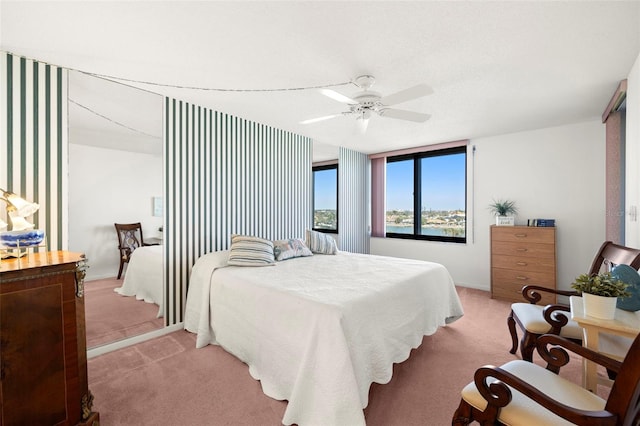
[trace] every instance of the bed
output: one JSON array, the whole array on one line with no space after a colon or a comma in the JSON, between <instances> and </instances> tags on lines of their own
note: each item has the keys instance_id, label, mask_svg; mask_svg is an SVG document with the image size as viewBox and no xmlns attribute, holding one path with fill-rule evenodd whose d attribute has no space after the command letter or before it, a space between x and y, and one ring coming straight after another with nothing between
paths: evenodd
<instances>
[{"instance_id":1,"label":"bed","mask_svg":"<svg viewBox=\"0 0 640 426\"><path fill-rule=\"evenodd\" d=\"M134 296L139 300L143 300L148 303L155 303L159 306L157 317L163 317L164 313L163 300L163 247L160 245L142 246L133 251L127 267L122 286L114 289L115 292L123 296Z\"/></svg>"},{"instance_id":2,"label":"bed","mask_svg":"<svg viewBox=\"0 0 640 426\"><path fill-rule=\"evenodd\" d=\"M371 383L388 383L392 375L393 364L407 360L412 349L420 345L424 335L430 335L464 315L451 275L443 265L421 261L341 252L336 255L316 255L277 262L276 266L254 267L227 266L228 250L205 255L196 262L192 271L185 315L185 329L197 334L196 345L218 344L248 365L251 376L260 381L264 394L279 400L289 400L282 423L305 425L357 425L365 423L363 409L368 405L368 394Z\"/></svg>"}]
</instances>

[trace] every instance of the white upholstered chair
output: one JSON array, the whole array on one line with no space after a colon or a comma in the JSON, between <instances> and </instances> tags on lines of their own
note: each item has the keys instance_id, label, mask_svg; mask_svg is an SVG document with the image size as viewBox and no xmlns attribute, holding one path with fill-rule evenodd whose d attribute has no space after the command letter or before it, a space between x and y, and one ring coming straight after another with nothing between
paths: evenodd
<instances>
[{"instance_id":1,"label":"white upholstered chair","mask_svg":"<svg viewBox=\"0 0 640 426\"><path fill-rule=\"evenodd\" d=\"M622 363L590 350L559 336L546 334L536 340L538 353L547 364L546 368L523 360L513 360L499 367L485 366L476 370L473 381L462 389L460 405L453 415L452 426L463 426L475 421L483 425L572 425L577 424L585 426L624 425L640 425L640 336L636 338ZM562 366L571 361L568 352L564 348L593 361L616 373L617 377L606 400L557 374Z\"/></svg>"},{"instance_id":2,"label":"white upholstered chair","mask_svg":"<svg viewBox=\"0 0 640 426\"><path fill-rule=\"evenodd\" d=\"M556 290L538 286L525 286L522 290L523 297L527 302L516 303L512 304L510 314L507 320L508 326L512 339L512 346L510 353L515 354L518 347L518 337L516 329L516 323L523 330L523 336L519 346L523 360L532 361L533 352L535 348L537 338L544 334L553 334L568 338L576 343L581 343L583 335L582 329L577 323L570 319L570 310L568 305L556 304L546 306L537 304L541 299L541 292L549 292L565 296L579 295L574 291ZM592 263L589 274L598 273L604 265L609 268L615 265L626 264L637 270L640 268L640 250L618 245L607 240L600 247Z\"/></svg>"}]
</instances>

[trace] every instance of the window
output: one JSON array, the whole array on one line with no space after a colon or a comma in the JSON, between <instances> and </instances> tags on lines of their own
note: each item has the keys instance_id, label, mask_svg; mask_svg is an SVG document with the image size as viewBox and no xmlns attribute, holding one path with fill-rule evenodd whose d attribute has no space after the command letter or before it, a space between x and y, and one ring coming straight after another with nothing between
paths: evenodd
<instances>
[{"instance_id":1,"label":"window","mask_svg":"<svg viewBox=\"0 0 640 426\"><path fill-rule=\"evenodd\" d=\"M313 230L331 233L338 233L338 164L327 165L313 167Z\"/></svg>"},{"instance_id":2,"label":"window","mask_svg":"<svg viewBox=\"0 0 640 426\"><path fill-rule=\"evenodd\" d=\"M466 147L459 147L391 157L387 157L386 170L386 237L407 238L466 243Z\"/></svg>"}]
</instances>

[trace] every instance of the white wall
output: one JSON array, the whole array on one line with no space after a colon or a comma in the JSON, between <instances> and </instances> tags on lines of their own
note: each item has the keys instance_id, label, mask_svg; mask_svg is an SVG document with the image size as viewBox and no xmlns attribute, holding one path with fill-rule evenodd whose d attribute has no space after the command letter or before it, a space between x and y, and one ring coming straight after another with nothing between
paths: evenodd
<instances>
[{"instance_id":1,"label":"white wall","mask_svg":"<svg viewBox=\"0 0 640 426\"><path fill-rule=\"evenodd\" d=\"M525 225L528 218L556 218L557 241L558 288L569 289L573 278L588 269L595 253L605 238L605 127L600 120L537 130L471 140L468 162L469 166L468 211L470 222L467 245L460 244L379 238L372 238L370 253L427 260L445 264L457 285L490 290L490 252L489 227L496 221L487 208L492 199L510 199L515 201L519 211L515 223ZM471 150L476 147L475 156Z\"/></svg>"},{"instance_id":2,"label":"white wall","mask_svg":"<svg viewBox=\"0 0 640 426\"><path fill-rule=\"evenodd\" d=\"M152 217L152 197L162 196L162 157L148 154L136 153L69 143L69 250L85 253L90 266L87 272L87 280L117 276L119 261L118 243L114 223L125 223L142 222L144 238L161 236L158 229L162 224L162 217Z\"/></svg>"},{"instance_id":3,"label":"white wall","mask_svg":"<svg viewBox=\"0 0 640 426\"><path fill-rule=\"evenodd\" d=\"M640 211L640 54L634 64L627 78L626 134L626 149L625 190L626 210L628 214L632 207ZM640 247L640 221L627 214L625 217L625 245L636 247Z\"/></svg>"}]
</instances>

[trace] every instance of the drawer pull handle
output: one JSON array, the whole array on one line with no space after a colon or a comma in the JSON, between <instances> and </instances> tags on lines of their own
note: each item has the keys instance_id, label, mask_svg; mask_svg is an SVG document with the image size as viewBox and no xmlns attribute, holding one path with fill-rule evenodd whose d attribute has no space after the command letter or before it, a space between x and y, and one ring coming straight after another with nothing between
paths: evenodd
<instances>
[{"instance_id":1,"label":"drawer pull handle","mask_svg":"<svg viewBox=\"0 0 640 426\"><path fill-rule=\"evenodd\" d=\"M517 262L516 264L519 266L525 266L528 264L525 262Z\"/></svg>"},{"instance_id":2,"label":"drawer pull handle","mask_svg":"<svg viewBox=\"0 0 640 426\"><path fill-rule=\"evenodd\" d=\"M519 238L523 238L527 236L527 234L525 233L518 233L520 234L515 234L515 236Z\"/></svg>"},{"instance_id":3,"label":"drawer pull handle","mask_svg":"<svg viewBox=\"0 0 640 426\"><path fill-rule=\"evenodd\" d=\"M527 250L527 248L517 248L516 251L522 252L526 252Z\"/></svg>"},{"instance_id":4,"label":"drawer pull handle","mask_svg":"<svg viewBox=\"0 0 640 426\"><path fill-rule=\"evenodd\" d=\"M521 280L528 280L528 277L524 276L517 276L516 279Z\"/></svg>"}]
</instances>

